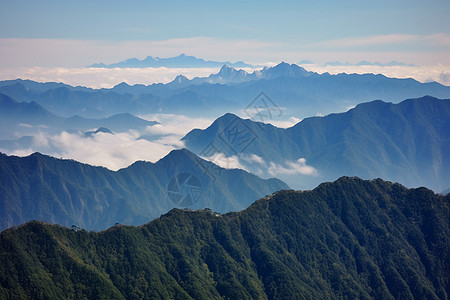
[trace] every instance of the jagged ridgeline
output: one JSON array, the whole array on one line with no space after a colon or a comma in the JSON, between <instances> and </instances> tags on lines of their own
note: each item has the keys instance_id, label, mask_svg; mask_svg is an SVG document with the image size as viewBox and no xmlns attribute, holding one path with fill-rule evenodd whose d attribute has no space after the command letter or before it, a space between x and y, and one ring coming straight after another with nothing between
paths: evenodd
<instances>
[{"instance_id":1,"label":"jagged ridgeline","mask_svg":"<svg viewBox=\"0 0 450 300\"><path fill-rule=\"evenodd\" d=\"M283 191L259 200L242 212L220 215L208 210L190 211L176 209L145 225L138 227L116 226L106 231L98 233L33 222L0 233L0 298L65 299L83 298L96 299L248 299L252 298L269 299L448 299L450 291L449 279L450 261L449 203L450 195L438 195L425 188L411 189L378 179L371 181L344 177L333 183L322 184L314 190L305 192Z\"/></svg>"}]
</instances>

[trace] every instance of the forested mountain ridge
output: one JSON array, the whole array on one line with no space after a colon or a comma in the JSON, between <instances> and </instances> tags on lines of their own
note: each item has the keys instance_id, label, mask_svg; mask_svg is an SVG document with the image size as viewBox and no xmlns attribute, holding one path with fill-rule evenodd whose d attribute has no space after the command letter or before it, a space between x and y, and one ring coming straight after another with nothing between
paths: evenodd
<instances>
[{"instance_id":1,"label":"forested mountain ridge","mask_svg":"<svg viewBox=\"0 0 450 300\"><path fill-rule=\"evenodd\" d=\"M361 299L448 299L449 292L450 196L437 195L425 188L411 189L379 179L366 181L356 178L343 177L332 183L325 183L310 192L282 191L257 201L244 211L220 215L208 210L189 211L176 209L145 225L137 227L115 226L103 232L96 233L33 222L0 233L0 298L56 299L61 298L160 299L252 299L327 299L338 298Z\"/></svg>"}]
</instances>

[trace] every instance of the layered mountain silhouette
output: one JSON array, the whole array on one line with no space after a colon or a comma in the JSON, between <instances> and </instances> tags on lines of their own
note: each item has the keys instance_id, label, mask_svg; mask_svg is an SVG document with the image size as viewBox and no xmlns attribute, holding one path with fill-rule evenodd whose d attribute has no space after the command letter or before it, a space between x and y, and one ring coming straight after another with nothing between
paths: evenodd
<instances>
[{"instance_id":1,"label":"layered mountain silhouette","mask_svg":"<svg viewBox=\"0 0 450 300\"><path fill-rule=\"evenodd\" d=\"M338 61L325 63L324 65L329 66L379 66L383 67L388 66L404 66L413 67L417 65L404 63L403 62L393 61L386 63L374 62L364 61L364 60L357 63L340 62Z\"/></svg>"},{"instance_id":2,"label":"layered mountain silhouette","mask_svg":"<svg viewBox=\"0 0 450 300\"><path fill-rule=\"evenodd\" d=\"M244 166L261 176L265 170L274 172L300 159L306 159L306 163L318 171L303 175L299 174L292 175L282 174L283 170L277 175L293 187L302 188L309 188L321 182L335 179L343 175L359 176L367 179L379 177L399 182L408 186L426 186L439 192L449 187L450 169L450 100L442 100L429 96L420 98L406 100L398 104L388 103L379 100L358 105L347 112L320 117L306 118L291 128L283 129L248 119L242 119L232 114L226 114L215 121L211 126L204 130L195 129L182 138L187 148L200 155L209 156L205 151L211 143L215 145L215 149L229 157L239 155ZM242 133L240 139L251 141L245 148L236 146L228 140L233 138L233 131ZM251 160L253 154L259 158Z\"/></svg>"},{"instance_id":3,"label":"layered mountain silhouette","mask_svg":"<svg viewBox=\"0 0 450 300\"><path fill-rule=\"evenodd\" d=\"M18 102L6 95L0 93L0 135L3 140L12 138L18 135L24 135L39 131L43 131L53 133L63 131L82 131L101 127L105 127L115 132L123 132L132 129L140 129L157 124L159 123L155 121L149 121L139 118L128 113L123 113L100 119L95 119L85 118L77 115L66 118L58 116L50 112L39 104L35 102Z\"/></svg>"},{"instance_id":4,"label":"layered mountain silhouette","mask_svg":"<svg viewBox=\"0 0 450 300\"><path fill-rule=\"evenodd\" d=\"M100 63L93 64L87 67L98 68L140 68L157 67L180 68L210 68L219 67L225 64L235 67L239 68L254 67L253 65L247 64L241 61L235 63L227 62L208 61L203 59L188 55L184 54L180 54L179 56L164 58L148 56L142 60L135 58L128 59L117 63L108 64Z\"/></svg>"},{"instance_id":5,"label":"layered mountain silhouette","mask_svg":"<svg viewBox=\"0 0 450 300\"><path fill-rule=\"evenodd\" d=\"M212 74L207 77L197 77L190 80L185 77L180 77L181 75L174 79L171 83L172 85L185 86L194 84L197 85L205 83L212 84L233 84L265 79L266 80L270 80L278 78L298 78L312 76L320 76L316 73L307 71L305 69L294 64L291 65L283 62L276 66L271 68L265 67L262 70L249 73L242 69L238 70L229 65L223 65L219 72L216 74Z\"/></svg>"},{"instance_id":6,"label":"layered mountain silhouette","mask_svg":"<svg viewBox=\"0 0 450 300\"><path fill-rule=\"evenodd\" d=\"M224 169L202 159L185 149L173 151L156 163L139 161L128 167L115 172L102 167L96 167L69 160L62 160L36 153L26 157L0 155L0 230L32 220L37 220L69 226L74 225L91 230L100 230L105 229L117 223L135 225L144 223L157 217L175 207L203 208L208 206L218 212L234 211L243 209L262 196L290 187L278 179L263 180L242 170L234 169Z\"/></svg>"},{"instance_id":7,"label":"layered mountain silhouette","mask_svg":"<svg viewBox=\"0 0 450 300\"><path fill-rule=\"evenodd\" d=\"M450 196L440 196L425 188L411 189L383 180L364 181L357 178L342 178L335 182L322 184L311 192L282 191L261 199L242 212L221 215L209 210L188 211L176 209L143 226L131 227L117 225L101 233L90 233L75 227L71 229L35 222L4 231L0 235L0 298L42 299L76 298L141 299L404 299L447 299L449 294L450 245L449 214Z\"/></svg>"},{"instance_id":8,"label":"layered mountain silhouette","mask_svg":"<svg viewBox=\"0 0 450 300\"><path fill-rule=\"evenodd\" d=\"M421 83L412 79L403 79L389 78L382 75L366 74L341 74L333 75L310 72L294 64L281 63L275 66L250 73L241 70L237 70L228 65L223 66L219 72L206 77L189 79L180 75L173 81L167 84L137 85L120 84L111 89L102 89L98 90L74 87L54 83L40 84L22 80L0 82L0 91L18 101L35 101L54 114L67 117L77 114L81 116L92 118L106 117L120 113L142 114L147 113L181 113L193 116L216 116L226 112L240 111L253 104L255 99L261 92L265 92L275 105L290 115L302 118L315 115L347 110L351 106L376 99L395 102L404 99L429 95L440 98L450 98L450 88L437 83Z\"/></svg>"}]
</instances>

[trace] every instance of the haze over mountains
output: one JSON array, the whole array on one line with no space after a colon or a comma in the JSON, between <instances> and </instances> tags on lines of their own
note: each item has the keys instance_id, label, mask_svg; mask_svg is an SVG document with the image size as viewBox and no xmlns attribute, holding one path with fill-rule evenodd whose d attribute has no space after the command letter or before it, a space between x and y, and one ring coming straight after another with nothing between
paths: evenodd
<instances>
[{"instance_id":1,"label":"haze over mountains","mask_svg":"<svg viewBox=\"0 0 450 300\"><path fill-rule=\"evenodd\" d=\"M356 178L342 178L333 183L326 183L309 192L282 191L259 200L243 212L218 215L208 210L192 211L174 210L147 224L139 227L116 226L104 232L96 233L33 222L0 233L0 251L2 259L0 266L0 298L56 299L60 298L159 299L332 299L337 298L360 299L447 299L450 292L449 282L450 216L450 195L440 196L425 188L407 189L400 185L380 180L366 181Z\"/></svg>"},{"instance_id":2,"label":"haze over mountains","mask_svg":"<svg viewBox=\"0 0 450 300\"><path fill-rule=\"evenodd\" d=\"M146 68L151 67L155 68L159 67L176 68L207 68L220 67L226 64L227 65L238 68L253 68L257 67L240 61L235 63L227 62L208 61L203 59L188 55L184 54L179 55L174 57L164 58L148 56L142 60L135 58L128 59L117 63L108 64L100 63L93 64L87 67L94 68Z\"/></svg>"},{"instance_id":3,"label":"haze over mountains","mask_svg":"<svg viewBox=\"0 0 450 300\"><path fill-rule=\"evenodd\" d=\"M328 62L323 65L330 66L406 66L412 67L416 66L413 64L409 64L401 62L395 61L387 62L389 63L372 62L366 61L364 60L354 64L346 62L341 62L337 61L333 62Z\"/></svg>"},{"instance_id":4,"label":"haze over mountains","mask_svg":"<svg viewBox=\"0 0 450 300\"><path fill-rule=\"evenodd\" d=\"M430 97L406 101L398 105L376 101L360 105L343 114L334 114L321 118L308 118L291 128L283 129L255 122L268 122L288 113L294 114L288 107L309 111L320 105L332 107L334 102L341 106L350 102L326 99L307 102L293 101L287 106L281 106L265 92L257 94L255 87L261 85L268 91L272 87L285 94L296 95L304 87L311 90L313 82L328 87L314 91L331 95L332 89L348 89L348 93L354 95L365 86L370 90L390 95L414 93L429 91L433 94L446 94L449 88L436 83L423 84L413 80L399 80L377 75L319 75L297 66L282 63L278 66L249 74L244 71L225 66L217 73L205 78L188 79L180 77L172 83L146 86L130 86L122 83L111 90L96 90L51 83L38 83L20 80L0 82L0 90L25 102L21 103L2 95L2 136L0 148L7 153L33 149L60 156L69 157L58 153L71 153L47 138L43 143L54 147L36 147L36 134L43 132L88 131L86 137L91 137L101 127L113 132L137 131L127 137L130 141L130 148L139 138L154 142L158 137L145 132L158 122L143 120L133 116L127 112L159 112L206 114L211 111L226 110L235 106L250 89L256 91L253 100L241 107L240 114L249 117L252 121L241 119L232 114L220 117L202 134L195 130L180 142L173 139L169 144L165 143L159 153L167 153L172 149L185 146L204 158L212 155L202 152L210 142L217 139L226 126L236 118L251 129L256 139L245 151L236 151L225 145L221 145L220 153L233 160L230 166L226 160L218 163L225 167L241 167L263 177L280 177L294 188L309 189L324 181L334 180L343 175L358 176L368 179L378 177L402 183L409 187L426 186L438 192L448 189L449 141L449 117L448 100L440 100ZM73 110L81 115L110 116L93 119L72 115ZM222 80L226 83L207 83ZM224 100L227 94L232 100ZM210 98L207 94L220 96Z\"/></svg>"},{"instance_id":5,"label":"haze over mountains","mask_svg":"<svg viewBox=\"0 0 450 300\"><path fill-rule=\"evenodd\" d=\"M134 116L128 113L123 113L100 119L91 119L82 117L77 115L69 117L60 117L55 115L35 102L18 102L4 94L0 94L0 135L4 140L19 135L25 135L38 127L40 131L44 130L51 133L62 131L82 131L95 128L106 127L115 132L121 132L133 129L137 130L159 123L155 121L148 121Z\"/></svg>"},{"instance_id":6,"label":"haze over mountains","mask_svg":"<svg viewBox=\"0 0 450 300\"><path fill-rule=\"evenodd\" d=\"M216 117L226 112L240 112L250 105L261 92L265 92L275 106L283 110L283 117L295 116L300 119L318 114L325 114L343 111L359 103L380 99L387 101L398 102L404 99L429 95L440 98L450 98L450 88L437 83L421 83L412 79L402 79L388 78L382 75L364 74L343 74L333 75L310 72L296 65L282 64L251 73L225 66L217 73L204 78L195 78L191 80L180 76L170 83L166 84L138 85L130 86L125 83L120 84L111 89L98 90L57 85L53 83L38 84L21 80L0 82L0 92L9 96L17 101L36 102L55 114L67 117L77 114L88 118L99 118L125 112L135 114L156 113L181 113L191 116Z\"/></svg>"},{"instance_id":7,"label":"haze over mountains","mask_svg":"<svg viewBox=\"0 0 450 300\"><path fill-rule=\"evenodd\" d=\"M428 96L422 98L406 100L398 104L387 103L379 100L358 105L347 112L320 117L307 118L292 127L285 129L247 119L242 119L232 114L225 114L204 130L193 130L183 138L187 148L198 154L213 160L219 152L238 161L244 168L258 175L268 174L281 178L294 188L311 188L324 181L334 180L342 175L357 176L368 179L378 177L397 182L413 187L426 186L439 192L450 187L450 104L450 100L442 100ZM246 147L234 146L224 138L234 130L240 134L236 135L243 140L251 140ZM208 153L209 146L214 145L215 153Z\"/></svg>"},{"instance_id":8,"label":"haze over mountains","mask_svg":"<svg viewBox=\"0 0 450 300\"><path fill-rule=\"evenodd\" d=\"M101 167L96 167L70 160L62 160L36 153L24 158L0 154L0 230L32 220L39 220L69 226L74 225L90 230L104 230L118 223L132 225L139 225L155 218L175 207L203 208L208 207L220 213L242 210L261 197L279 190L289 188L285 183L277 179L264 180L242 170L227 170L201 159L189 151L184 149L173 151L156 163L138 161L128 167L115 172ZM188 174L195 182L188 182L184 174Z\"/></svg>"}]
</instances>

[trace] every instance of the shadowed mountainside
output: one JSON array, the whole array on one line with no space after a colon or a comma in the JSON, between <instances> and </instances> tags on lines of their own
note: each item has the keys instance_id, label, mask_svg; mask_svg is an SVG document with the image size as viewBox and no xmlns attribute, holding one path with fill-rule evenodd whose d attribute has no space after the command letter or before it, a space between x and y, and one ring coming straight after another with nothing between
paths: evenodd
<instances>
[{"instance_id":1,"label":"shadowed mountainside","mask_svg":"<svg viewBox=\"0 0 450 300\"><path fill-rule=\"evenodd\" d=\"M287 182L292 188L310 188L324 181L334 180L344 175L357 176L368 179L379 177L384 179L399 182L409 187L426 186L438 192L450 187L450 104L450 100L443 100L428 96L420 98L405 100L398 104L388 103L379 100L361 104L347 112L319 117L306 118L292 127L285 129L247 119L242 119L232 114L227 114L219 118L204 130L194 129L182 139L187 148L200 155L209 144L213 143L219 152L225 153L228 157L239 154L243 165L249 170L263 177L261 170L270 170L272 163L284 166L301 158L306 159L306 163L317 170L318 176L304 175L273 175ZM248 138L253 140L245 149L224 143L225 137L236 128ZM262 158L250 164L248 160L253 154Z\"/></svg>"},{"instance_id":2,"label":"shadowed mountainside","mask_svg":"<svg viewBox=\"0 0 450 300\"><path fill-rule=\"evenodd\" d=\"M32 220L39 220L69 226L74 225L91 230L100 230L108 228L116 223L134 225L146 223L175 207L203 208L208 207L222 213L232 211L242 210L259 198L275 191L289 188L285 183L277 179L264 180L242 170L234 169L226 170L199 158L188 150L183 149L173 151L156 163L138 161L128 167L115 172L102 167L96 167L70 160L57 159L37 153L22 158L0 154L0 230Z\"/></svg>"}]
</instances>

